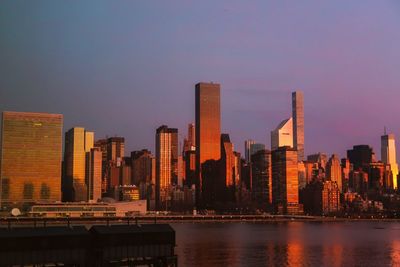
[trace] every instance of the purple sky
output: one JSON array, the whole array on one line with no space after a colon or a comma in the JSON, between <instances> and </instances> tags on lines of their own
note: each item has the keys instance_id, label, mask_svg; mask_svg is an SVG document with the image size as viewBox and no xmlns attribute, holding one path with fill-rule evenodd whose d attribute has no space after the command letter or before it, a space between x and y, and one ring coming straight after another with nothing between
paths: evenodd
<instances>
[{"instance_id":1,"label":"purple sky","mask_svg":"<svg viewBox=\"0 0 400 267\"><path fill-rule=\"evenodd\" d=\"M178 128L182 136L186 135L186 125L194 120L194 85L199 81L212 81L221 83L222 97L222 131L229 133L237 149L242 151L244 139L251 138L270 145L270 131L291 114L291 90L304 90L305 104L306 154L321 151L343 155L353 144L371 144L379 157L380 136L384 126L400 137L400 0L272 1L121 1L29 1L3 0L0 5L0 110L53 112L64 114L64 130L74 126L82 126L94 131L97 137L120 135L126 137L127 151L145 148L154 149L155 129L162 124Z\"/></svg>"}]
</instances>

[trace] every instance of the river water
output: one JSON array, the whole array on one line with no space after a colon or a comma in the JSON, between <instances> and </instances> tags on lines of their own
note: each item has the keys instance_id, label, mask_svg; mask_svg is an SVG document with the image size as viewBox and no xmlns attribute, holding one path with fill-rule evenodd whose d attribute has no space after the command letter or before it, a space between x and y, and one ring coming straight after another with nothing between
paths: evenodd
<instances>
[{"instance_id":1,"label":"river water","mask_svg":"<svg viewBox=\"0 0 400 267\"><path fill-rule=\"evenodd\" d=\"M176 252L178 259L179 266L264 266L400 266L400 223L392 222L337 222L330 223L289 222L285 223L177 223L171 224L176 231L177 245Z\"/></svg>"}]
</instances>

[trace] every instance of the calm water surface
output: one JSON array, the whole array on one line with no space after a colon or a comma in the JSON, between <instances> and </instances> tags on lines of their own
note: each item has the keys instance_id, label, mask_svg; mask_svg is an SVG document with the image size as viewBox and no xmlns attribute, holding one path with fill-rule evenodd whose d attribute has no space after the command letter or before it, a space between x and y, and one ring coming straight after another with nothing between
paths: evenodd
<instances>
[{"instance_id":1,"label":"calm water surface","mask_svg":"<svg viewBox=\"0 0 400 267\"><path fill-rule=\"evenodd\" d=\"M179 266L400 266L400 223L366 222L318 223L290 222L286 223L193 223L171 224L176 231L177 243L176 252L178 256Z\"/></svg>"}]
</instances>

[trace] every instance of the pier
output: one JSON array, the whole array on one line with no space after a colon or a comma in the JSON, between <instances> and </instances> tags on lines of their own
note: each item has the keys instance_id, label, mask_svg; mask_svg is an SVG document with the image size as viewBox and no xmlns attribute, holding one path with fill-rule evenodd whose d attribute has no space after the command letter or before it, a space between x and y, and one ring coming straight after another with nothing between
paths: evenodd
<instances>
[{"instance_id":1,"label":"pier","mask_svg":"<svg viewBox=\"0 0 400 267\"><path fill-rule=\"evenodd\" d=\"M166 224L154 224L134 225L96 225L88 229L84 226L62 226L20 227L0 228L0 266L68 266L72 267L95 266L134 266L177 267L177 257L174 252L176 244L174 228Z\"/></svg>"}]
</instances>

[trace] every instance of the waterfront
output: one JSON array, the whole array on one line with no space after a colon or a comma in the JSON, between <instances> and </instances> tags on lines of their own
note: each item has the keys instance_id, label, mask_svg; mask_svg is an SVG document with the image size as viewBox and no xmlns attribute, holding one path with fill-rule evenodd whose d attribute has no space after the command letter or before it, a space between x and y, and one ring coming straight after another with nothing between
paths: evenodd
<instances>
[{"instance_id":1,"label":"waterfront","mask_svg":"<svg viewBox=\"0 0 400 267\"><path fill-rule=\"evenodd\" d=\"M177 243L176 253L178 257L179 266L400 266L400 223L394 222L342 222L338 223L300 222L265 223L175 223L171 224L176 231Z\"/></svg>"}]
</instances>

